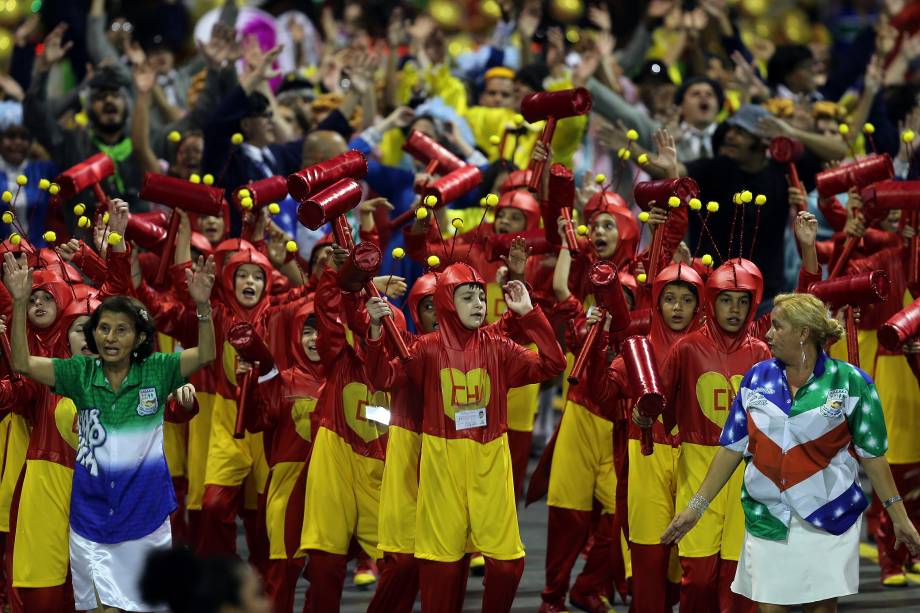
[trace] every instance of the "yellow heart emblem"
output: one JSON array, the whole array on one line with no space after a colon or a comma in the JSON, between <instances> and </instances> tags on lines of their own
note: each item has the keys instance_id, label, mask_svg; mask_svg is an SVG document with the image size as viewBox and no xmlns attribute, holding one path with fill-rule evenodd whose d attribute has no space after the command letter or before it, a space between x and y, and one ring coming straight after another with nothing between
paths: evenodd
<instances>
[{"instance_id":1,"label":"yellow heart emblem","mask_svg":"<svg viewBox=\"0 0 920 613\"><path fill-rule=\"evenodd\" d=\"M696 394L699 405L704 415L711 421L721 428L727 419L730 408L744 375L732 375L731 384L721 372L707 371L698 378L696 385Z\"/></svg>"}]
</instances>

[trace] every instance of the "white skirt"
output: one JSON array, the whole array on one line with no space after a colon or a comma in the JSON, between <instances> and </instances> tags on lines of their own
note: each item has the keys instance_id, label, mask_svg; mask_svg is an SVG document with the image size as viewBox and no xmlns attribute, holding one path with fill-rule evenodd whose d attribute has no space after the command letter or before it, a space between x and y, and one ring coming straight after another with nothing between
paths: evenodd
<instances>
[{"instance_id":1,"label":"white skirt","mask_svg":"<svg viewBox=\"0 0 920 613\"><path fill-rule=\"evenodd\" d=\"M859 585L859 542L861 518L843 534L838 536L819 529L801 519L793 511L786 541L774 541L758 538L746 532L735 577L731 587L732 591L758 603L781 605L796 605L821 601L857 593Z\"/></svg>"},{"instance_id":2,"label":"white skirt","mask_svg":"<svg viewBox=\"0 0 920 613\"><path fill-rule=\"evenodd\" d=\"M139 585L147 557L152 550L171 547L171 526L168 518L153 533L139 539L112 544L95 543L70 530L70 560L76 610L95 610L98 605L96 594L103 605L127 611L168 611L168 607L158 608L145 603L141 598Z\"/></svg>"}]
</instances>

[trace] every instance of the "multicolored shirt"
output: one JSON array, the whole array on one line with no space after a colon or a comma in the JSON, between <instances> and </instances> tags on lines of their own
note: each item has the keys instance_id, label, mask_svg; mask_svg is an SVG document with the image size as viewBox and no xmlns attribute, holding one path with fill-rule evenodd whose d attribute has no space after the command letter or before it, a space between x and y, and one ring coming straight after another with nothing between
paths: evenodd
<instances>
[{"instance_id":1,"label":"multicolored shirt","mask_svg":"<svg viewBox=\"0 0 920 613\"><path fill-rule=\"evenodd\" d=\"M180 353L154 353L142 362L133 364L119 391L114 392L104 373L100 359L84 356L53 360L55 379L54 393L72 398L77 408L78 442L70 515L71 528L86 539L101 543L117 543L141 538L155 531L178 506L165 456L163 435L164 411L168 395L186 382L180 372Z\"/></svg>"},{"instance_id":2,"label":"multicolored shirt","mask_svg":"<svg viewBox=\"0 0 920 613\"><path fill-rule=\"evenodd\" d=\"M721 446L744 454L746 462L742 498L747 530L751 535L770 540L786 539L792 511L813 525L835 535L842 534L852 526L868 505L866 497L859 484L857 457L870 458L881 456L887 451L887 433L878 394L870 377L856 366L830 358L821 351L811 377L792 397L783 364L774 358L755 364L745 376L732 406L720 439Z\"/></svg>"}]
</instances>

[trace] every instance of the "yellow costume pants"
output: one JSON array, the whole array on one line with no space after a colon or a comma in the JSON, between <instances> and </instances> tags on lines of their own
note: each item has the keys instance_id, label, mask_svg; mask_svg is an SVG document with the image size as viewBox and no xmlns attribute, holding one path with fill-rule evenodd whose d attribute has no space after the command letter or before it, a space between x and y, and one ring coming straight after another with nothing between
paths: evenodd
<instances>
[{"instance_id":1,"label":"yellow costume pants","mask_svg":"<svg viewBox=\"0 0 920 613\"><path fill-rule=\"evenodd\" d=\"M379 549L384 552L413 554L415 550L415 541L421 435L403 428L391 425L388 430L387 449L380 494L379 529Z\"/></svg>"},{"instance_id":2,"label":"yellow costume pants","mask_svg":"<svg viewBox=\"0 0 920 613\"><path fill-rule=\"evenodd\" d=\"M28 460L20 496L13 552L13 586L28 588L51 587L61 585L66 581L69 568L69 516L73 469L53 462L42 460Z\"/></svg>"},{"instance_id":3,"label":"yellow costume pants","mask_svg":"<svg viewBox=\"0 0 920 613\"><path fill-rule=\"evenodd\" d=\"M679 451L670 445L654 444L653 453L649 456L641 455L641 441L630 439L628 443L628 518L630 541L642 545L657 545L666 529L675 516L676 475Z\"/></svg>"},{"instance_id":4,"label":"yellow costume pants","mask_svg":"<svg viewBox=\"0 0 920 613\"><path fill-rule=\"evenodd\" d=\"M613 460L613 423L594 414L583 406L567 400L564 410L554 450L548 490L547 504L556 507L584 511L592 511L594 497L602 504L604 513L614 513L617 481Z\"/></svg>"}]
</instances>

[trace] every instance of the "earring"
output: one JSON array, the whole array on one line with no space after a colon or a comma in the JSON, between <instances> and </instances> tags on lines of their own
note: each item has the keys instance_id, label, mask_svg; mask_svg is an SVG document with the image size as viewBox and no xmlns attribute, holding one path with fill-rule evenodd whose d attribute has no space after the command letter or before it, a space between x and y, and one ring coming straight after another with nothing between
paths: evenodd
<instances>
[{"instance_id":1,"label":"earring","mask_svg":"<svg viewBox=\"0 0 920 613\"><path fill-rule=\"evenodd\" d=\"M806 355L804 349L804 341L800 339L800 346L802 353L802 366L804 369L806 362Z\"/></svg>"},{"instance_id":2,"label":"earring","mask_svg":"<svg viewBox=\"0 0 920 613\"><path fill-rule=\"evenodd\" d=\"M133 357L136 358L137 358L138 354L137 355L137 351L133 351L135 352L132 352Z\"/></svg>"}]
</instances>

